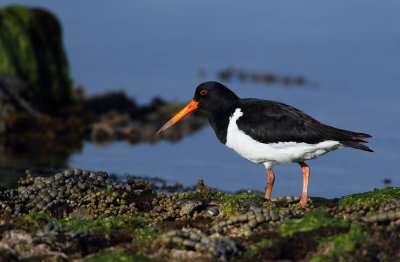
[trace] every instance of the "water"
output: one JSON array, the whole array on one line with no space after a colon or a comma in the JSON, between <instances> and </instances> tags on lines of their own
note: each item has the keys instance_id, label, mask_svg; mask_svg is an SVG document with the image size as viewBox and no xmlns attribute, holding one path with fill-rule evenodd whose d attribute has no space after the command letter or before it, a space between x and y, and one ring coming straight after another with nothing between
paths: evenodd
<instances>
[{"instance_id":1,"label":"water","mask_svg":"<svg viewBox=\"0 0 400 262\"><path fill-rule=\"evenodd\" d=\"M20 3L44 7L52 11L60 18L64 31L64 40L75 84L83 84L89 94L122 89L141 103L147 102L154 96L159 95L169 100L190 101L196 86L204 80L215 80L217 71L228 66L261 72L272 72L282 75L301 75L311 82L317 84L318 89L293 87L289 89L276 85L272 87L248 82L233 81L225 83L241 97L256 97L281 101L299 108L323 122L337 127L372 134L371 147L376 153L370 153L349 149L341 149L309 162L311 168L310 195L333 197L384 187L383 179L390 178L393 186L399 186L400 107L399 103L400 57L399 2L387 0L384 5L376 1L294 2L266 2L254 4L237 1L202 1L197 3L178 1L115 2L105 1L16 1L2 0L1 4ZM133 146L118 142L102 148L86 143L81 153L72 155L69 166L122 174L127 173L161 177L171 181L177 180L187 185L193 185L200 176L210 185L228 190L247 188L263 190L266 183L266 172L263 167L241 158L218 142L209 127L175 144L164 142L154 145L145 144ZM275 167L276 180L273 195L300 194L302 177L298 166L294 164ZM207 72L205 78L199 78L196 73L202 68Z\"/></svg>"}]
</instances>

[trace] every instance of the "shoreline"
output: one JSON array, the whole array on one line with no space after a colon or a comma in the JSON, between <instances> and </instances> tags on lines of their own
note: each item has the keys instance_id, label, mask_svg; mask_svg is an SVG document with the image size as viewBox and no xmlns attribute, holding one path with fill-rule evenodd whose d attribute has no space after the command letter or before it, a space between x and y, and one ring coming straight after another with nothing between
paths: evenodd
<instances>
[{"instance_id":1,"label":"shoreline","mask_svg":"<svg viewBox=\"0 0 400 262\"><path fill-rule=\"evenodd\" d=\"M389 260L397 259L400 227L400 188L393 187L332 199L312 197L305 209L301 208L297 197L287 196L266 200L258 194L228 194L211 189L209 194L200 186L188 192L161 193L147 180L129 178L124 182L103 172L96 173L78 169L64 171L49 177L32 177L28 171L26 178L20 179L18 189L0 188L0 224L3 234L0 244L0 258L10 261L18 261L22 259L39 259L43 261L116 261L124 259L131 261L156 261L187 260L202 261L229 260L233 261L292 260L332 261L340 259L348 259L368 261L384 256Z\"/></svg>"}]
</instances>

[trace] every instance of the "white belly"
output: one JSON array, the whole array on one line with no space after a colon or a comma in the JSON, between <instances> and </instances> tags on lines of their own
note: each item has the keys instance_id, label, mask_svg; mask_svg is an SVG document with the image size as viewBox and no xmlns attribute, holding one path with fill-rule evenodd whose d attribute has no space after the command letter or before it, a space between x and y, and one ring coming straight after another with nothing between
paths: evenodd
<instances>
[{"instance_id":1,"label":"white belly","mask_svg":"<svg viewBox=\"0 0 400 262\"><path fill-rule=\"evenodd\" d=\"M238 128L236 121L244 114L238 107L230 118L227 134L226 146L234 150L243 157L255 163L262 163L268 167L277 164L296 162L312 159L344 146L337 141L325 141L320 143L314 144L291 142L268 143L270 144L261 143L253 139Z\"/></svg>"}]
</instances>

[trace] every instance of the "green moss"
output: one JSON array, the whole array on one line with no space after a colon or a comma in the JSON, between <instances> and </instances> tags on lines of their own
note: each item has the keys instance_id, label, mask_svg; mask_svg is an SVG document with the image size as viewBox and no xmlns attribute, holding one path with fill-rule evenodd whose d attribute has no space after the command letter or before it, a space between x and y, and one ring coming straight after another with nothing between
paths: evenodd
<instances>
[{"instance_id":1,"label":"green moss","mask_svg":"<svg viewBox=\"0 0 400 262\"><path fill-rule=\"evenodd\" d=\"M148 224L152 221L142 217L136 217L130 218L124 217L118 218L114 217L110 217L96 220L92 219L86 219L68 218L60 220L57 220L53 218L49 218L46 214L36 213L31 213L26 215L20 216L19 218L23 219L33 226L38 227L42 222L46 223L51 222L60 227L65 228L69 228L75 231L86 230L93 230L98 231L104 233L106 238L109 239L114 236L118 234L119 230L126 228L128 228L134 231L136 236L136 239L140 241L149 241L154 239L158 234L154 228L146 229L141 227Z\"/></svg>"},{"instance_id":2,"label":"green moss","mask_svg":"<svg viewBox=\"0 0 400 262\"><path fill-rule=\"evenodd\" d=\"M365 225L359 223L355 223L351 225L350 230L346 233L337 235L322 239L319 244L320 247L328 244L333 242L333 247L331 251L327 254L321 255L313 258L309 261L316 262L323 261L344 253L348 252L352 252L356 250L359 245L360 241L370 241L367 234L364 229Z\"/></svg>"},{"instance_id":3,"label":"green moss","mask_svg":"<svg viewBox=\"0 0 400 262\"><path fill-rule=\"evenodd\" d=\"M105 255L93 256L82 261L85 262L145 262L156 261L140 253L138 253L134 255L129 255L123 252L113 252Z\"/></svg>"},{"instance_id":4,"label":"green moss","mask_svg":"<svg viewBox=\"0 0 400 262\"><path fill-rule=\"evenodd\" d=\"M348 223L340 217L332 217L320 209L316 209L316 210L306 215L300 219L294 219L288 220L281 225L278 230L282 235L291 237L297 232L301 232L314 230L323 227L331 226L332 227L349 227Z\"/></svg>"},{"instance_id":5,"label":"green moss","mask_svg":"<svg viewBox=\"0 0 400 262\"><path fill-rule=\"evenodd\" d=\"M135 234L137 242L138 241L145 242L149 242L153 240L159 236L159 233L153 228L148 229L142 228L137 228L139 229L135 229Z\"/></svg>"},{"instance_id":6,"label":"green moss","mask_svg":"<svg viewBox=\"0 0 400 262\"><path fill-rule=\"evenodd\" d=\"M141 240L145 239L149 239L156 233L153 229L149 229L140 228L140 224L147 224L148 220L140 217L138 218L123 218L109 217L102 219L97 220L89 219L83 219L69 218L61 220L56 222L60 227L70 228L77 231L82 230L94 230L99 231L104 233L106 238L109 239L114 236L117 235L119 230L126 228L128 228L135 231L135 233L139 238Z\"/></svg>"},{"instance_id":7,"label":"green moss","mask_svg":"<svg viewBox=\"0 0 400 262\"><path fill-rule=\"evenodd\" d=\"M179 199L203 199L207 196L202 192L190 191L192 192L186 192L182 193L179 197Z\"/></svg>"},{"instance_id":8,"label":"green moss","mask_svg":"<svg viewBox=\"0 0 400 262\"><path fill-rule=\"evenodd\" d=\"M28 224L32 226L37 227L42 223L46 223L50 221L56 222L55 221L57 220L49 218L46 214L40 213L28 213L30 214L19 216L18 218L25 220Z\"/></svg>"},{"instance_id":9,"label":"green moss","mask_svg":"<svg viewBox=\"0 0 400 262\"><path fill-rule=\"evenodd\" d=\"M239 214L239 206L240 208L239 202L237 198L229 198L227 199L226 199L222 209L224 213L226 216L237 215Z\"/></svg>"},{"instance_id":10,"label":"green moss","mask_svg":"<svg viewBox=\"0 0 400 262\"><path fill-rule=\"evenodd\" d=\"M339 205L351 205L359 203L363 204L363 203L367 202L376 201L377 203L381 203L386 201L389 200L396 199L400 199L400 187L386 187L382 189L376 189L376 187L373 191L345 196L339 200Z\"/></svg>"},{"instance_id":11,"label":"green moss","mask_svg":"<svg viewBox=\"0 0 400 262\"><path fill-rule=\"evenodd\" d=\"M229 194L225 195L225 194L220 193L215 195L214 195L210 198L213 200L219 200L224 201L223 207L223 211L226 216L236 215L239 214L240 202L245 200L248 199L255 198L259 195L255 194L251 194L243 193L239 196L240 195Z\"/></svg>"},{"instance_id":12,"label":"green moss","mask_svg":"<svg viewBox=\"0 0 400 262\"><path fill-rule=\"evenodd\" d=\"M17 5L11 5L0 9L0 73L18 77L28 82L42 97L48 101L53 102L67 101L71 99L73 94L72 85L69 75L68 63L65 55L62 40L61 26L55 17L48 12L41 9L30 8Z\"/></svg>"}]
</instances>

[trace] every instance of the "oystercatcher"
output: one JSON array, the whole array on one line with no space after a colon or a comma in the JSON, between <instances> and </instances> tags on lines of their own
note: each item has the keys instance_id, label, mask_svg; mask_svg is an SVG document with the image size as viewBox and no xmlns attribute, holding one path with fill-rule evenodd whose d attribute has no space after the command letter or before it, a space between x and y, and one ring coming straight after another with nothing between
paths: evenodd
<instances>
[{"instance_id":1,"label":"oystercatcher","mask_svg":"<svg viewBox=\"0 0 400 262\"><path fill-rule=\"evenodd\" d=\"M205 111L208 116L209 122L214 130L216 135L221 143L234 150L241 156L255 163L262 164L267 168L267 183L265 198L269 200L275 179L272 167L277 164L283 164L295 162L301 166L303 177L303 186L300 204L304 209L308 199L308 188L310 168L304 161L312 159L342 147L350 147L371 152L374 152L364 144L369 143L361 139L372 138L369 134L354 132L340 129L323 124L296 108L279 102L252 98L241 99L232 91L220 83L216 82L204 82L197 87L192 101L164 125L156 134L160 134L193 110L199 109Z\"/></svg>"}]
</instances>

